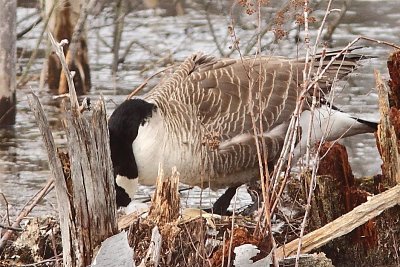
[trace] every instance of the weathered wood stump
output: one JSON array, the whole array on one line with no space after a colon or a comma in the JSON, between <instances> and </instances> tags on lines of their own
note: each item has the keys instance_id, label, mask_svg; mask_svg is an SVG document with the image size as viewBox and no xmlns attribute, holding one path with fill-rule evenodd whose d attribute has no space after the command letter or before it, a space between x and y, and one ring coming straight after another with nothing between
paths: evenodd
<instances>
[{"instance_id":1,"label":"weathered wood stump","mask_svg":"<svg viewBox=\"0 0 400 267\"><path fill-rule=\"evenodd\" d=\"M16 110L16 96L15 92L16 86L16 2L14 1L1 0L0 3L1 7L0 14L0 21L3 26L0 29L0 126L11 125L15 124Z\"/></svg>"},{"instance_id":2,"label":"weathered wood stump","mask_svg":"<svg viewBox=\"0 0 400 267\"><path fill-rule=\"evenodd\" d=\"M165 177L162 169L160 167L158 176L157 181L156 189L152 199L152 202L149 213L149 219L154 221L157 225L163 225L167 223L173 222L177 220L179 216L180 203L180 199L178 190L179 184L179 174L175 167L172 171L172 176Z\"/></svg>"},{"instance_id":3,"label":"weathered wood stump","mask_svg":"<svg viewBox=\"0 0 400 267\"><path fill-rule=\"evenodd\" d=\"M64 266L90 266L95 251L102 241L117 232L116 209L113 169L110 154L108 130L104 102L102 100L96 104L90 121L76 110L64 111L66 115L65 128L68 144L68 153L59 153L52 136L47 119L37 96L33 95L29 97L31 107L39 126L48 153L50 169L54 177L60 220L62 239Z\"/></svg>"},{"instance_id":4,"label":"weathered wood stump","mask_svg":"<svg viewBox=\"0 0 400 267\"><path fill-rule=\"evenodd\" d=\"M179 173L173 168L171 177L164 176L163 172L160 168L155 192L152 199L152 203L150 208L148 217L144 219L137 219L129 226L128 238L130 245L135 251L134 259L139 266L198 266L208 266L205 252L206 232L206 226L205 219L200 216L191 220L183 221L179 219L180 211L180 205L178 188L179 180Z\"/></svg>"},{"instance_id":5,"label":"weathered wood stump","mask_svg":"<svg viewBox=\"0 0 400 267\"><path fill-rule=\"evenodd\" d=\"M383 163L381 168L384 179L385 186L392 186L400 183L400 157L399 153L400 127L400 51L397 51L390 56L388 62L388 68L391 79L388 83L390 87L389 89L383 81L379 72L375 71L376 84L379 96L379 103L381 120L376 137L377 139L378 149L381 155Z\"/></svg>"}]
</instances>

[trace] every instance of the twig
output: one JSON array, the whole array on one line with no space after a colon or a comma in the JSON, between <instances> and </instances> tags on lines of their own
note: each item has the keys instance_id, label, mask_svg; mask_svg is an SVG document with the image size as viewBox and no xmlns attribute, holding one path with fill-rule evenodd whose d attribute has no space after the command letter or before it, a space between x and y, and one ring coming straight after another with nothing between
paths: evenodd
<instances>
[{"instance_id":1,"label":"twig","mask_svg":"<svg viewBox=\"0 0 400 267\"><path fill-rule=\"evenodd\" d=\"M307 221L311 206L312 197L314 190L314 186L316 182L316 175L319 165L319 159L317 154L316 154L311 176L310 184L305 212L301 225L300 231L300 235L297 249L295 267L298 267L299 263L299 258L301 250L302 242ZM308 84L311 80L311 76L313 67L311 63L309 66L308 62L309 62L307 57L310 51L309 45L307 41L309 41L308 22L308 1L304 1L304 16L306 35L307 53L304 71L303 72L304 86L303 91L304 93L312 88ZM314 118L314 114L315 108L317 104L317 84L316 81L313 85L314 91L312 95L311 116L310 115L309 127L307 135L306 161L307 167L309 164L310 151L311 143L312 127ZM314 61L319 41L328 16L330 13L332 2L331 0L328 3L326 11L318 32L314 45L312 53L312 61ZM322 55L320 62L317 73L321 72L323 61L323 57ZM307 67L309 67L307 74ZM301 101L304 102L304 99Z\"/></svg>"},{"instance_id":2,"label":"twig","mask_svg":"<svg viewBox=\"0 0 400 267\"><path fill-rule=\"evenodd\" d=\"M28 201L22 209L14 223L13 223L11 227L16 228L18 228L21 221L23 219L28 215L37 204L40 201L50 192L53 187L53 179L49 179L44 187ZM7 240L12 236L13 230L7 230L5 234L3 236L0 241L0 251L2 251L3 250ZM29 205L27 204L30 203Z\"/></svg>"},{"instance_id":3,"label":"twig","mask_svg":"<svg viewBox=\"0 0 400 267\"><path fill-rule=\"evenodd\" d=\"M217 49L218 49L219 53L221 57L225 57L225 54L220 44L216 35L212 21L209 13L209 9L211 2L210 0L207 4L203 1L202 2L203 6L205 10L206 18L207 23L212 37Z\"/></svg>"},{"instance_id":4,"label":"twig","mask_svg":"<svg viewBox=\"0 0 400 267\"><path fill-rule=\"evenodd\" d=\"M59 263L60 260L62 260L62 258L60 259L58 254L57 253L57 243L55 237L54 231L54 227L52 227L51 230L51 244L54 255L56 261L55 263L57 267L60 266Z\"/></svg>"},{"instance_id":5,"label":"twig","mask_svg":"<svg viewBox=\"0 0 400 267\"><path fill-rule=\"evenodd\" d=\"M269 23L262 29L261 29L253 36L252 36L245 49L244 54L247 55L250 53L254 46L256 46L258 42L258 39L261 39L264 35L270 31L275 22L274 18L273 20L272 18ZM279 13L283 11L288 9L292 3L293 2L289 0L283 5L277 13Z\"/></svg>"},{"instance_id":6,"label":"twig","mask_svg":"<svg viewBox=\"0 0 400 267\"><path fill-rule=\"evenodd\" d=\"M5 226L7 225L0 224L0 228L7 229L5 230L20 231L24 231L22 230L24 229L15 227L9 226Z\"/></svg>"},{"instance_id":7,"label":"twig","mask_svg":"<svg viewBox=\"0 0 400 267\"><path fill-rule=\"evenodd\" d=\"M125 0L118 0L116 4L115 18L114 20L116 21L113 36L113 49L112 47L113 55L112 70L112 74L114 77L118 69L119 61L119 52L121 44L122 34L124 27L124 21L126 14Z\"/></svg>"},{"instance_id":8,"label":"twig","mask_svg":"<svg viewBox=\"0 0 400 267\"><path fill-rule=\"evenodd\" d=\"M128 95L127 99L130 99L143 89L151 79L155 77L157 75L163 72L164 72L169 69L173 68L174 67L173 65L159 71L155 73L149 77L140 85L136 88Z\"/></svg>"},{"instance_id":9,"label":"twig","mask_svg":"<svg viewBox=\"0 0 400 267\"><path fill-rule=\"evenodd\" d=\"M397 49L400 50L400 46L396 45L396 44L368 37L364 36L360 36L351 41L350 43L334 56L331 59L319 75L315 75L314 78L307 88L307 91L313 87L323 76L325 73L337 58L339 57L354 45L361 40L365 40L392 47Z\"/></svg>"},{"instance_id":10,"label":"twig","mask_svg":"<svg viewBox=\"0 0 400 267\"><path fill-rule=\"evenodd\" d=\"M36 263L20 265L18 266L23 267L29 267L44 266L44 264L49 263L56 262L56 265L59 264L58 262L63 260L60 258L57 258L53 259L47 259ZM63 255L61 254L60 254L56 256L58 256L59 257Z\"/></svg>"},{"instance_id":11,"label":"twig","mask_svg":"<svg viewBox=\"0 0 400 267\"><path fill-rule=\"evenodd\" d=\"M259 166L264 165L264 172L261 176L262 180L261 179L263 197L264 201L264 208L263 210L265 215L263 219L266 225L265 229L268 233L272 249L271 253L274 266L277 267L279 266L278 262L275 257L274 250L276 245L272 230L272 219L271 206L270 183L271 179L268 168L268 150L265 138L261 138L262 151L263 153L262 158L259 159ZM262 63L259 66L259 70L260 75L258 75L259 94L261 95L264 87L265 81L264 77L261 77L261 73L264 73ZM261 10L262 1L258 1L258 14L257 18L258 32L262 31L261 30L262 18ZM261 60L261 39L262 37L259 33L257 36L257 49L255 59L258 58ZM263 123L261 119L259 122L259 130L261 134L264 133ZM258 104L261 108L264 104L261 97L258 98L259 103ZM262 113L258 115L262 117Z\"/></svg>"},{"instance_id":12,"label":"twig","mask_svg":"<svg viewBox=\"0 0 400 267\"><path fill-rule=\"evenodd\" d=\"M185 230L189 239L190 243L192 247L196 253L203 261L203 262L207 259L202 254L199 247L197 243L194 242L190 232L189 231L189 230L186 224L184 224Z\"/></svg>"},{"instance_id":13,"label":"twig","mask_svg":"<svg viewBox=\"0 0 400 267\"><path fill-rule=\"evenodd\" d=\"M43 39L44 34L53 12L54 12L55 8L55 4L53 4L48 15L45 20L42 31L41 30L40 36L37 41L36 44L35 48L32 53L30 58L29 59L28 63L27 63L24 71L17 83L18 85L19 86L27 82L27 76L29 71L35 60L36 59L39 48L40 45Z\"/></svg>"},{"instance_id":14,"label":"twig","mask_svg":"<svg viewBox=\"0 0 400 267\"><path fill-rule=\"evenodd\" d=\"M106 47L112 51L112 46L108 44L106 40L105 39L104 37L99 34L99 31L96 31L96 39L99 41Z\"/></svg>"},{"instance_id":15,"label":"twig","mask_svg":"<svg viewBox=\"0 0 400 267\"><path fill-rule=\"evenodd\" d=\"M305 35L306 55L305 64L303 72L303 91L305 92L308 85L309 80L308 78L311 73L312 66L313 65L309 66L310 44L309 45L310 40L310 36L308 24L308 11L309 13L308 4L308 0L304 0L304 19ZM307 205L306 210L306 212L303 218L303 221L300 232L300 236L298 244L296 256L295 267L298 267L299 263L300 250L302 245L301 240L302 242L302 237L304 233L305 225L306 220L309 209ZM297 104L301 106L304 102L304 99L300 99ZM310 189L309 198L311 202L311 198L313 190ZM307 201L308 206L309 205L310 201ZM295 131L298 129L296 128L293 130ZM307 71L307 67L310 67L309 68ZM313 117L313 114L310 116ZM298 127L298 123L296 126ZM315 55L314 53L313 56ZM293 139L292 142L294 141ZM308 75L307 74L308 71Z\"/></svg>"},{"instance_id":16,"label":"twig","mask_svg":"<svg viewBox=\"0 0 400 267\"><path fill-rule=\"evenodd\" d=\"M235 217L235 208L234 206L233 211L231 218L231 233L228 254L228 261L227 266L231 266L231 259L233 252L232 254L232 249L234 233ZM238 188L237 187L234 199L234 203L236 206L237 197L238 193L237 195Z\"/></svg>"},{"instance_id":17,"label":"twig","mask_svg":"<svg viewBox=\"0 0 400 267\"><path fill-rule=\"evenodd\" d=\"M15 104L14 106L13 104L12 106L8 108L6 112L0 117L0 124L2 124L2 122L8 118L8 114L9 114L15 110L16 108Z\"/></svg>"},{"instance_id":18,"label":"twig","mask_svg":"<svg viewBox=\"0 0 400 267\"><path fill-rule=\"evenodd\" d=\"M18 33L17 34L17 40L21 39L24 35L30 31L40 23L43 19L42 15L41 17L40 15L33 23L26 28L21 31Z\"/></svg>"},{"instance_id":19,"label":"twig","mask_svg":"<svg viewBox=\"0 0 400 267\"><path fill-rule=\"evenodd\" d=\"M385 41L364 36L361 36L356 39L361 39L369 41L376 42L376 43L386 45L397 49L400 50L400 46L393 43L392 43Z\"/></svg>"},{"instance_id":20,"label":"twig","mask_svg":"<svg viewBox=\"0 0 400 267\"><path fill-rule=\"evenodd\" d=\"M225 259L225 252L226 236L226 232L225 230L223 234L222 245L223 243L222 248L222 266L220 267L224 267Z\"/></svg>"},{"instance_id":21,"label":"twig","mask_svg":"<svg viewBox=\"0 0 400 267\"><path fill-rule=\"evenodd\" d=\"M70 71L68 67L66 59L64 55L63 49L63 45L67 44L68 42L67 40L63 40L59 43L54 39L53 35L49 32L48 31L49 38L55 52L59 58L62 65L62 68L67 78L68 85L69 89L70 99L71 105L71 109L77 110L79 107L79 105L73 80L73 76Z\"/></svg>"},{"instance_id":22,"label":"twig","mask_svg":"<svg viewBox=\"0 0 400 267\"><path fill-rule=\"evenodd\" d=\"M6 214L8 225L11 225L9 213L9 204L4 194L5 193L1 193L0 191L0 194L3 198L5 202L6 206ZM0 121L1 123L1 119Z\"/></svg>"},{"instance_id":23,"label":"twig","mask_svg":"<svg viewBox=\"0 0 400 267\"><path fill-rule=\"evenodd\" d=\"M344 1L340 10L340 12L336 19L329 24L325 33L323 37L323 40L330 41L332 41L332 36L337 27L338 26L345 15L348 9L348 5L347 1ZM350 1L352 0L348 0Z\"/></svg>"},{"instance_id":24,"label":"twig","mask_svg":"<svg viewBox=\"0 0 400 267\"><path fill-rule=\"evenodd\" d=\"M153 49L148 45L144 44L137 40L132 40L126 47L126 48L123 55L119 60L121 63L121 61L125 61L125 59L128 55L134 43L135 44L139 46L139 47L153 55L161 58L164 56L163 54L157 51L157 49Z\"/></svg>"},{"instance_id":25,"label":"twig","mask_svg":"<svg viewBox=\"0 0 400 267\"><path fill-rule=\"evenodd\" d=\"M16 24L17 24L17 29L20 25L20 24L25 22L30 19L38 15L39 15L39 10L36 10L31 13L27 15L22 18L19 19Z\"/></svg>"}]
</instances>

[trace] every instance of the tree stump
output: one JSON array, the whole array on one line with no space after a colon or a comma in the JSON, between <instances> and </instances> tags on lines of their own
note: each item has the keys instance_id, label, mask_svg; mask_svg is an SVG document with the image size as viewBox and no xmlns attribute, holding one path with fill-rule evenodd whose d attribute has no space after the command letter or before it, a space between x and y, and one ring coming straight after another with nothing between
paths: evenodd
<instances>
[{"instance_id":1,"label":"tree stump","mask_svg":"<svg viewBox=\"0 0 400 267\"><path fill-rule=\"evenodd\" d=\"M37 96L33 95L29 97L30 105L39 126L48 153L50 169L54 177L59 211L63 251L63 266L73 267L77 266L81 267L90 265L95 251L102 241L117 232L116 206L113 169L110 154L108 130L104 101L100 101L95 105L92 117L88 119L76 109L64 110L66 115L65 130L68 142L68 153L59 153L55 146L48 122Z\"/></svg>"},{"instance_id":2,"label":"tree stump","mask_svg":"<svg viewBox=\"0 0 400 267\"><path fill-rule=\"evenodd\" d=\"M16 111L16 96L15 92L16 84L16 1L0 0L1 9L0 12L0 21L2 25L0 28L0 126L12 125L15 123Z\"/></svg>"},{"instance_id":3,"label":"tree stump","mask_svg":"<svg viewBox=\"0 0 400 267\"><path fill-rule=\"evenodd\" d=\"M381 121L376 136L379 152L382 158L383 163L381 167L384 178L383 180L386 186L393 186L400 183L400 157L399 153L400 127L400 51L397 51L390 56L388 62L388 68L391 79L389 82L390 88L387 88L386 84L382 80L381 76L379 72L375 71L376 84L379 96L379 108L381 117Z\"/></svg>"},{"instance_id":4,"label":"tree stump","mask_svg":"<svg viewBox=\"0 0 400 267\"><path fill-rule=\"evenodd\" d=\"M179 217L180 199L178 190L179 184L179 174L175 168L172 169L172 176L164 177L164 171L160 168L159 170L156 187L152 200L152 203L149 212L149 219L154 221L156 224L161 225L168 223L173 222Z\"/></svg>"}]
</instances>

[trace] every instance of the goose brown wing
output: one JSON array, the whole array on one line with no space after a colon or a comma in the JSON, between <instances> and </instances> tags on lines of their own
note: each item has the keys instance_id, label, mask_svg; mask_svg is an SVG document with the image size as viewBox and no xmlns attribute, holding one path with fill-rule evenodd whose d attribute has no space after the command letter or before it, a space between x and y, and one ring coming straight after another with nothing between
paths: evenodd
<instances>
[{"instance_id":1,"label":"goose brown wing","mask_svg":"<svg viewBox=\"0 0 400 267\"><path fill-rule=\"evenodd\" d=\"M192 90L188 95L197 110L199 119L208 131L216 133L220 136L221 143L213 161L217 171L224 173L235 171L257 164L255 142L252 136L254 127L251 116L251 109L255 117L256 126L262 125L264 131L263 135L268 149L268 161L274 161L280 153L290 118L295 110L297 97L301 89L302 74L305 64L303 59L296 60L279 57L264 57L255 59L251 58L235 60L229 59L210 61L194 70L185 82L189 84ZM337 53L330 53L323 55L318 55L312 65L315 71L321 66L323 68L330 64L329 68L318 82L319 87L325 92L329 91L334 79L340 79L354 70L357 66L357 61L363 57L359 55L343 55L330 62L332 58L336 57Z\"/></svg>"},{"instance_id":2,"label":"goose brown wing","mask_svg":"<svg viewBox=\"0 0 400 267\"><path fill-rule=\"evenodd\" d=\"M265 57L260 59L232 60L228 59L208 63L194 71L184 82L182 87L189 88L186 95L196 110L197 116L201 123L208 132L215 134L219 137L220 144L217 150L210 153L215 171L225 174L256 166L258 162L253 134L252 110L257 127L262 124L265 139L268 150L268 161L273 160L280 152L287 127L286 123L290 118L296 106L296 101L299 90L298 72L304 67L304 63L277 57ZM277 128L280 131L272 131Z\"/></svg>"},{"instance_id":3,"label":"goose brown wing","mask_svg":"<svg viewBox=\"0 0 400 267\"><path fill-rule=\"evenodd\" d=\"M146 98L155 102L166 116L172 116L168 120L178 132L180 127L189 128L192 123L199 125L211 133L217 133L221 141L220 149L210 154L216 171L226 173L226 169L231 171L256 164L256 155L252 138L253 126L251 111L253 112L257 126L262 125L269 152L269 158L275 157L280 150L287 127L287 122L290 118L296 106L296 100L301 88L304 60L293 60L280 57L270 57L238 59L216 59L207 55L196 54L185 60L170 77L148 94ZM319 82L320 88L324 91L329 91L333 80L345 76L357 66L357 61L362 57L354 56L349 59L344 56L338 57L334 53L316 56L316 61L312 63L313 68L317 69L321 61L323 66L328 64L331 59L336 59ZM185 123L178 123L174 112L170 112L172 103L179 103L179 110L175 113Z\"/></svg>"},{"instance_id":4,"label":"goose brown wing","mask_svg":"<svg viewBox=\"0 0 400 267\"><path fill-rule=\"evenodd\" d=\"M216 60L208 56L199 57L200 64L191 72L187 79L183 80L183 87L188 87L187 97L198 109L199 116L203 124L209 129L231 137L248 131L253 128L251 116L252 109L258 126L262 122L263 130L267 131L288 120L295 109L296 101L302 81L302 72L305 66L304 59L289 59L281 57L270 57L235 59L224 59ZM335 79L341 79L357 68L359 60L368 57L352 53L357 47L342 54L335 51L317 55L311 65L315 73L318 68L324 69L329 66L318 82L319 88L325 93L329 91Z\"/></svg>"},{"instance_id":5,"label":"goose brown wing","mask_svg":"<svg viewBox=\"0 0 400 267\"><path fill-rule=\"evenodd\" d=\"M190 97L194 106L198 107L198 114L202 123L208 130L217 132L228 139L240 134L252 132L253 126L251 111L253 111L257 125L261 122L264 131L268 131L280 123L289 119L295 108L298 91L298 70L303 64L298 62L276 57L267 57L259 59L228 60L220 60L212 64L207 64L191 74L185 82L194 87Z\"/></svg>"}]
</instances>

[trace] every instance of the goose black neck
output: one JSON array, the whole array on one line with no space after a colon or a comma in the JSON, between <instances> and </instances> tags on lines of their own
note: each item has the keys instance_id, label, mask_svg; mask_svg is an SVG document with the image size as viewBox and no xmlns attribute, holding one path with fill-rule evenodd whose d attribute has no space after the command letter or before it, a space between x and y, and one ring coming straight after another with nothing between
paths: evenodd
<instances>
[{"instance_id":1,"label":"goose black neck","mask_svg":"<svg viewBox=\"0 0 400 267\"><path fill-rule=\"evenodd\" d=\"M118 175L126 177L129 179L134 179L138 178L138 169L132 149L132 144L138 134L139 126L144 124L152 115L152 112L156 109L155 105L140 99L125 100L120 106L118 106L111 116L109 120L110 145L111 151L111 157L114 169L114 178ZM130 201L129 195L125 191L124 189L115 184L116 188L117 206L126 206Z\"/></svg>"}]
</instances>

